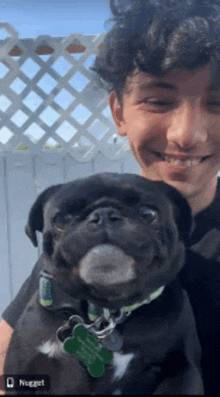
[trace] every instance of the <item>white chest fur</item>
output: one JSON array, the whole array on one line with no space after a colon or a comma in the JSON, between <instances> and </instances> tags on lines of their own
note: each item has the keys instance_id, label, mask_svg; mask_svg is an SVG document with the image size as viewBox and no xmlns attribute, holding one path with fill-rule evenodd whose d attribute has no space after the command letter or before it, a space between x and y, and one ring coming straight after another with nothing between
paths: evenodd
<instances>
[{"instance_id":1,"label":"white chest fur","mask_svg":"<svg viewBox=\"0 0 220 397\"><path fill-rule=\"evenodd\" d=\"M134 353L123 354L118 352L114 352L113 357L113 361L114 371L113 380L119 380L123 377L126 372L129 365L134 356Z\"/></svg>"},{"instance_id":2,"label":"white chest fur","mask_svg":"<svg viewBox=\"0 0 220 397\"><path fill-rule=\"evenodd\" d=\"M118 381L122 379L126 372L130 363L134 357L135 355L134 353L130 353L124 354L118 352L114 352L113 355L112 365L113 367L113 381ZM59 341L48 340L40 345L38 349L39 352L49 357L50 358L55 358L59 359L63 354L66 354L64 350L63 351L63 346L61 342ZM121 393L120 389L116 389L113 395L120 395Z\"/></svg>"},{"instance_id":3,"label":"white chest fur","mask_svg":"<svg viewBox=\"0 0 220 397\"><path fill-rule=\"evenodd\" d=\"M61 355L66 354L64 350L63 351L63 346L61 342L57 340L56 341L48 340L48 341L43 343L39 346L38 351L43 354L48 356L50 358L59 358Z\"/></svg>"}]
</instances>

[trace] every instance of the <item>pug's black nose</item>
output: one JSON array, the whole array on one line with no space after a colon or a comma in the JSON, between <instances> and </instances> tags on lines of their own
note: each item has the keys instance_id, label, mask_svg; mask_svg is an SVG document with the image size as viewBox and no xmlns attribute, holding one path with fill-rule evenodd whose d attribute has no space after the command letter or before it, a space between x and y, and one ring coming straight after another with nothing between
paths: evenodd
<instances>
[{"instance_id":1,"label":"pug's black nose","mask_svg":"<svg viewBox=\"0 0 220 397\"><path fill-rule=\"evenodd\" d=\"M99 226L120 221L123 220L123 217L121 213L116 209L111 207L106 207L108 208L99 208L95 210L89 215L88 220L89 223Z\"/></svg>"}]
</instances>

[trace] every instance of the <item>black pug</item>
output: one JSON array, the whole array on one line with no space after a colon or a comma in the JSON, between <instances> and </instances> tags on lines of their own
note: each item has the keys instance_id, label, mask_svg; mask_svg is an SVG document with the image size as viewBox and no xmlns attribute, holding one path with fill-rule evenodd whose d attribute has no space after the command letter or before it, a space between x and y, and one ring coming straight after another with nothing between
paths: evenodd
<instances>
[{"instance_id":1,"label":"black pug","mask_svg":"<svg viewBox=\"0 0 220 397\"><path fill-rule=\"evenodd\" d=\"M162 182L154 182L133 174L104 173L71 182L50 187L40 194L30 211L26 232L33 244L37 246L36 231L43 232L43 256L44 270L40 276L40 287L27 305L16 326L7 355L4 372L8 374L49 374L51 381L49 391L42 394L166 394L203 394L203 386L200 371L200 346L197 336L194 318L187 294L180 286L177 276L184 263L184 243L189 235L192 224L191 210L187 202L176 189Z\"/></svg>"}]
</instances>

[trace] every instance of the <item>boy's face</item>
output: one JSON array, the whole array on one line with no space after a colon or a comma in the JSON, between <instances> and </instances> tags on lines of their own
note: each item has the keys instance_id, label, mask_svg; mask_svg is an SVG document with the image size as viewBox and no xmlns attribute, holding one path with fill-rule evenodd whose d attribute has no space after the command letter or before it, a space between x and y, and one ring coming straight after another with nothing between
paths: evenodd
<instances>
[{"instance_id":1,"label":"boy's face","mask_svg":"<svg viewBox=\"0 0 220 397\"><path fill-rule=\"evenodd\" d=\"M176 70L171 72L162 78L135 71L133 75L127 78L123 98L123 103L121 107L113 90L110 95L110 106L118 131L121 136L127 135L133 154L141 167L141 175L152 180L161 180L175 187L187 198L193 197L200 193L209 191L216 188L217 174L220 168L220 90L210 86L210 74L207 67L198 71L188 71Z\"/></svg>"}]
</instances>

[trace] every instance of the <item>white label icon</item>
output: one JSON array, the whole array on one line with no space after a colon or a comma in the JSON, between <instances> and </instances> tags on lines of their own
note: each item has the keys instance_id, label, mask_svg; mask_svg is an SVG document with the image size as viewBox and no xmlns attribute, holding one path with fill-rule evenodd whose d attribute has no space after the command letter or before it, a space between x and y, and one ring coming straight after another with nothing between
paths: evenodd
<instances>
[{"instance_id":1,"label":"white label icon","mask_svg":"<svg viewBox=\"0 0 220 397\"><path fill-rule=\"evenodd\" d=\"M7 380L7 388L13 388L14 386L14 378L10 377L8 377Z\"/></svg>"}]
</instances>

